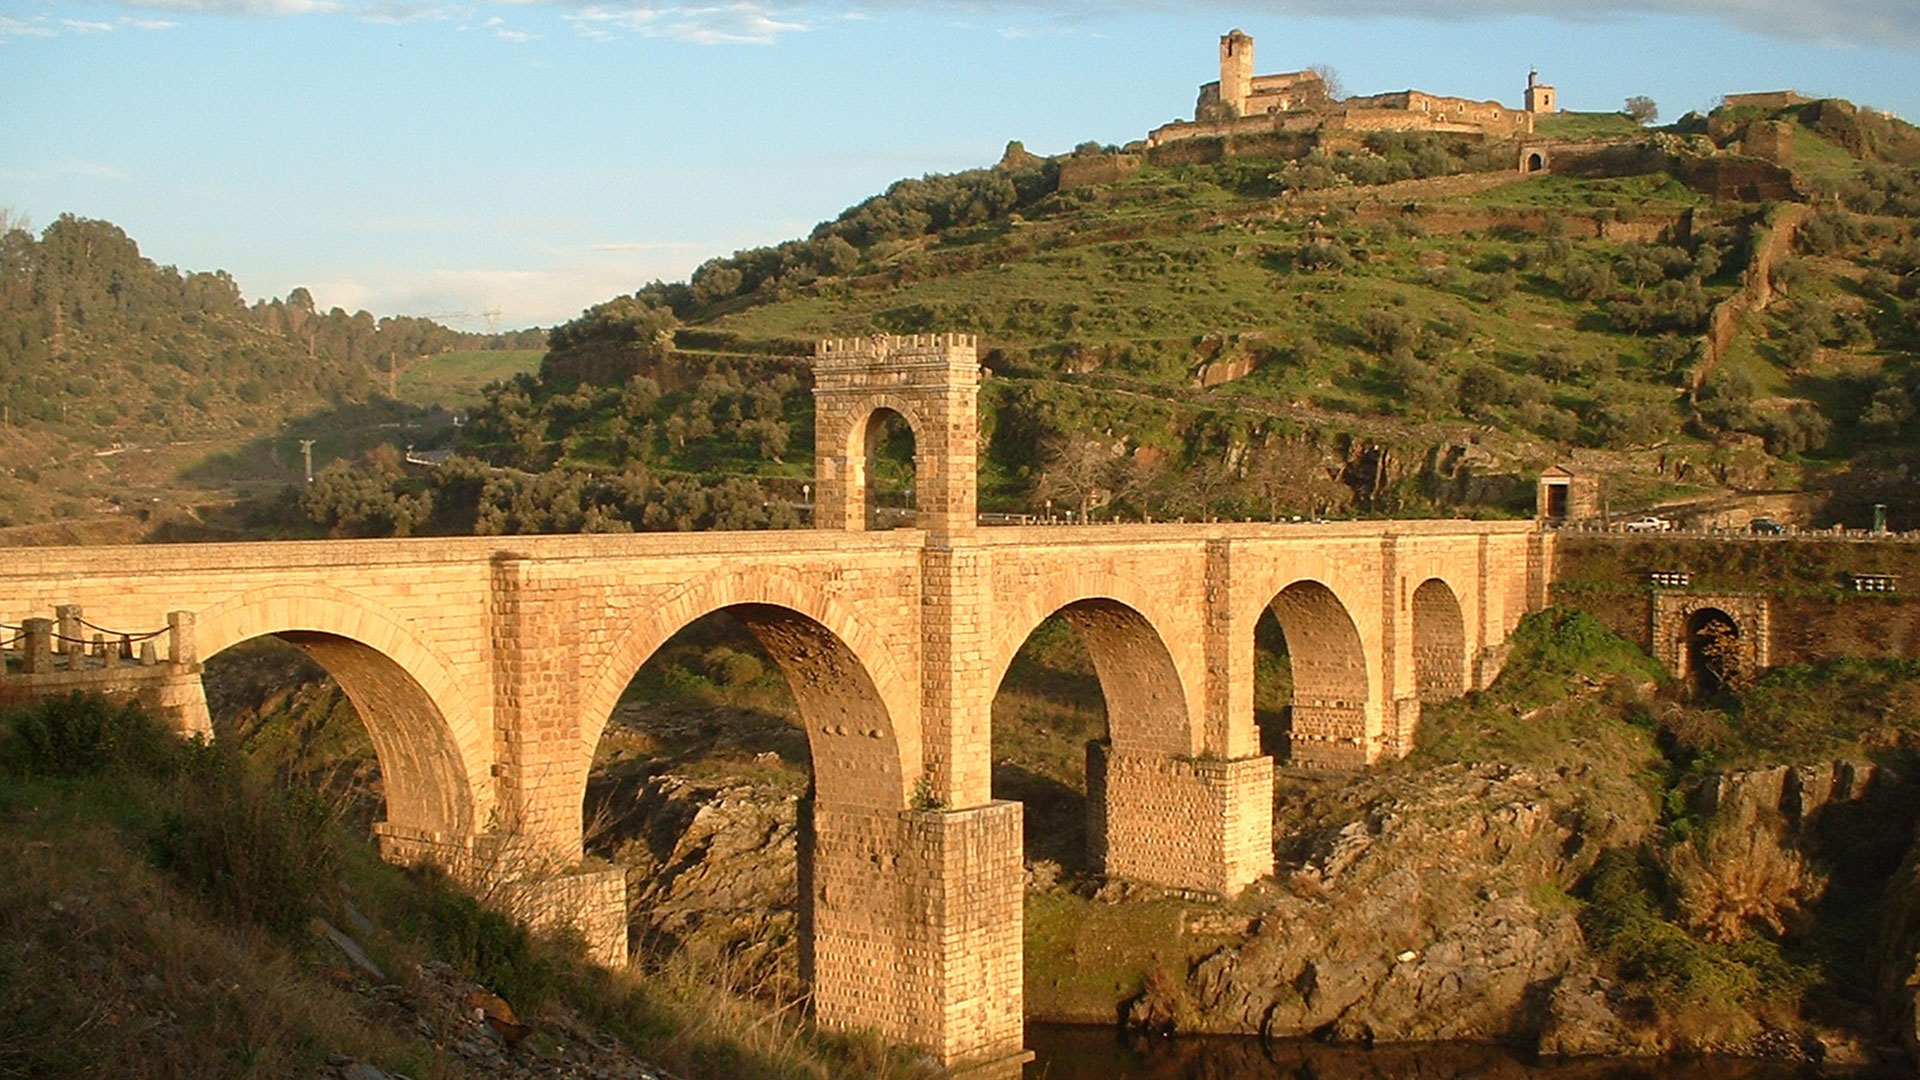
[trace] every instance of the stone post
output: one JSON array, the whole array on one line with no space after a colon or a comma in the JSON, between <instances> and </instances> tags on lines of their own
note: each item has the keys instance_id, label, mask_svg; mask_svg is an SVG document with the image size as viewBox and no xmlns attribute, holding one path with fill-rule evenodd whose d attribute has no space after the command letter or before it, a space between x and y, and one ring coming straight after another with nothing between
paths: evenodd
<instances>
[{"instance_id":1,"label":"stone post","mask_svg":"<svg viewBox=\"0 0 1920 1080\"><path fill-rule=\"evenodd\" d=\"M1230 897L1273 870L1272 823L1273 759L1261 756L1232 760L1176 757L1118 751L1102 740L1088 744L1087 757L1090 856L1108 875Z\"/></svg>"},{"instance_id":2,"label":"stone post","mask_svg":"<svg viewBox=\"0 0 1920 1080\"><path fill-rule=\"evenodd\" d=\"M65 654L68 658L70 667L78 669L85 652L82 606L78 605L58 605L55 609L59 642L55 651Z\"/></svg>"},{"instance_id":3,"label":"stone post","mask_svg":"<svg viewBox=\"0 0 1920 1080\"><path fill-rule=\"evenodd\" d=\"M195 638L195 613L182 610L168 613L169 662L176 665L198 665L197 644Z\"/></svg>"},{"instance_id":4,"label":"stone post","mask_svg":"<svg viewBox=\"0 0 1920 1080\"><path fill-rule=\"evenodd\" d=\"M54 634L54 624L52 620L43 617L23 619L22 625L25 638L23 671L25 675L45 674L55 669L51 647Z\"/></svg>"},{"instance_id":5,"label":"stone post","mask_svg":"<svg viewBox=\"0 0 1920 1080\"><path fill-rule=\"evenodd\" d=\"M580 753L579 586L572 577L547 573L537 561L502 551L492 561L487 619L493 662L498 832L476 837L419 837L392 825L381 833L383 853L402 861L429 861L445 867L495 905L537 928L567 927L581 935L594 959L614 968L627 964L626 895L624 873L618 867L582 866L582 813L575 760Z\"/></svg>"},{"instance_id":6,"label":"stone post","mask_svg":"<svg viewBox=\"0 0 1920 1080\"><path fill-rule=\"evenodd\" d=\"M1005 1069L1013 1076L1027 1056L1023 1048L1021 807L1017 803L995 802L962 810L913 810L897 813L869 809L817 807L813 817L811 951L816 1019L826 1029L874 1029L885 1039L926 1047L952 1071Z\"/></svg>"}]
</instances>

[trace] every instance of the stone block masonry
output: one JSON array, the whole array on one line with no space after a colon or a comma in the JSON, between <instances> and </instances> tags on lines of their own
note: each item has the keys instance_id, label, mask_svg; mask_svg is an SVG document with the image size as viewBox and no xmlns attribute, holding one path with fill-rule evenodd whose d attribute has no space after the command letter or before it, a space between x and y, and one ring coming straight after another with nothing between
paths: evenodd
<instances>
[{"instance_id":1,"label":"stone block masonry","mask_svg":"<svg viewBox=\"0 0 1920 1080\"><path fill-rule=\"evenodd\" d=\"M760 640L791 686L813 759L815 794L803 840L802 964L822 1027L875 1030L985 1076L1017 1073L1021 1052L1021 807L991 799L991 701L1017 651L1041 622L1056 614L1077 629L1093 658L1109 714L1108 739L1088 760L1096 854L1113 875L1227 896L1272 870L1272 772L1253 719L1254 623L1272 610L1286 636L1295 677L1293 748L1296 763L1359 767L1409 748L1421 703L1485 683L1512 626L1543 603L1555 548L1533 523L1451 521L980 528L976 523L978 344L962 334L823 341L816 350L818 528L806 532L495 537L10 550L0 557L0 622L53 636L56 607L109 627L170 628L168 661L98 668L120 679L148 678L189 730L205 723L197 664L246 639L272 634L299 646L335 676L367 726L381 764L387 817L376 830L387 858L440 864L481 895L532 921L574 926L609 964L625 958L624 896L616 873L582 861L582 804L594 749L622 692L642 664L679 629L712 612L728 612ZM864 461L876 413L902 416L914 435L918 528L866 532ZM0 678L0 698L49 694L69 660L16 645Z\"/></svg>"}]
</instances>

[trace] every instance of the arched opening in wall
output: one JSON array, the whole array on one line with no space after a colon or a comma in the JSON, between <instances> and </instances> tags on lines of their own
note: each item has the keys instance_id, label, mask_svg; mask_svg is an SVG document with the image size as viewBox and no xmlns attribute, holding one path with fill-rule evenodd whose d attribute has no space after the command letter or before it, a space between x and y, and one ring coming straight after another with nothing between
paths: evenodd
<instances>
[{"instance_id":1,"label":"arched opening in wall","mask_svg":"<svg viewBox=\"0 0 1920 1080\"><path fill-rule=\"evenodd\" d=\"M781 1003L802 999L810 979L810 832L814 806L831 801L884 803L901 782L886 711L859 661L831 630L795 611L767 605L743 604L720 608L686 624L652 652L631 679L599 736L582 806L586 850L624 867L629 885L630 937L636 961ZM819 769L808 729L825 729L837 747L828 766Z\"/></svg>"},{"instance_id":2,"label":"arched opening in wall","mask_svg":"<svg viewBox=\"0 0 1920 1080\"><path fill-rule=\"evenodd\" d=\"M1285 635L1271 608L1265 608L1255 624L1254 691L1254 716L1260 739L1261 753L1282 761L1287 757L1293 689L1292 665Z\"/></svg>"},{"instance_id":3,"label":"arched opening in wall","mask_svg":"<svg viewBox=\"0 0 1920 1080\"><path fill-rule=\"evenodd\" d=\"M1024 804L1026 861L1039 879L1081 875L1099 870L1104 816L1088 772L1113 755L1178 756L1190 754L1184 693L1169 651L1152 624L1137 610L1112 599L1094 598L1067 604L1035 626L1002 674L992 705L992 795Z\"/></svg>"},{"instance_id":4,"label":"arched opening in wall","mask_svg":"<svg viewBox=\"0 0 1920 1080\"><path fill-rule=\"evenodd\" d=\"M1369 693L1365 650L1356 625L1336 593L1320 582L1302 579L1287 586L1267 605L1284 643L1290 686L1284 711L1285 731L1277 734L1262 728L1262 748L1283 749L1288 759L1312 764L1355 767L1366 764L1366 710ZM1256 623L1256 651L1260 651L1259 630ZM1263 661L1256 654L1256 676Z\"/></svg>"},{"instance_id":5,"label":"arched opening in wall","mask_svg":"<svg viewBox=\"0 0 1920 1080\"><path fill-rule=\"evenodd\" d=\"M288 631L251 638L219 650L205 660L202 680L216 741L238 749L254 768L286 788L317 791L349 826L366 831L381 820L422 834L465 835L471 831L473 812L460 755L437 703L399 663L374 648L342 636L310 631Z\"/></svg>"},{"instance_id":6,"label":"arched opening in wall","mask_svg":"<svg viewBox=\"0 0 1920 1080\"><path fill-rule=\"evenodd\" d=\"M1003 677L991 705L992 797L1023 803L1024 857L1029 866L1047 866L1069 875L1088 873L1086 763L1089 744L1106 736L1106 709L1097 673L1079 632L1064 618L1056 614L1043 621L1022 644Z\"/></svg>"},{"instance_id":7,"label":"arched opening in wall","mask_svg":"<svg viewBox=\"0 0 1920 1080\"><path fill-rule=\"evenodd\" d=\"M1738 682L1742 672L1740 635L1738 625L1727 613L1716 608L1700 608L1688 617L1686 625L1686 667L1689 689L1695 697L1710 696Z\"/></svg>"},{"instance_id":8,"label":"arched opening in wall","mask_svg":"<svg viewBox=\"0 0 1920 1080\"><path fill-rule=\"evenodd\" d=\"M1523 171L1530 174L1543 171L1546 167L1546 158L1544 153L1537 151L1529 151L1525 156Z\"/></svg>"},{"instance_id":9,"label":"arched opening in wall","mask_svg":"<svg viewBox=\"0 0 1920 1080\"><path fill-rule=\"evenodd\" d=\"M906 418L894 410L882 408L874 411L866 421L863 438L865 495L863 511L867 530L881 530L913 526L918 515L915 487L916 449L914 433Z\"/></svg>"},{"instance_id":10,"label":"arched opening in wall","mask_svg":"<svg viewBox=\"0 0 1920 1080\"><path fill-rule=\"evenodd\" d=\"M1450 587L1439 578L1429 578L1416 589L1412 599L1413 641L1416 691L1420 701L1427 703L1449 700L1460 696L1466 689L1466 640L1464 620L1458 601Z\"/></svg>"}]
</instances>

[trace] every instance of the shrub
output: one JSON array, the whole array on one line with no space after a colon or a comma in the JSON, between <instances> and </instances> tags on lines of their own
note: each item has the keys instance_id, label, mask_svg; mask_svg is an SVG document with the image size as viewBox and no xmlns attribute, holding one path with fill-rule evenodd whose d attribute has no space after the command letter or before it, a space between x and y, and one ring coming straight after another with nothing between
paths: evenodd
<instances>
[{"instance_id":1,"label":"shrub","mask_svg":"<svg viewBox=\"0 0 1920 1080\"><path fill-rule=\"evenodd\" d=\"M315 899L328 895L334 887L336 858L331 839L333 812L313 791L273 791L249 773L243 760L233 753L208 747L190 756L172 805L159 817L148 839L153 862L200 896L221 916L251 922L290 937L302 931Z\"/></svg>"},{"instance_id":2,"label":"shrub","mask_svg":"<svg viewBox=\"0 0 1920 1080\"><path fill-rule=\"evenodd\" d=\"M115 706L102 697L75 692L69 698L7 709L0 720L0 765L6 772L23 777L85 778L112 775L166 776L172 773L183 759L183 744L135 703Z\"/></svg>"}]
</instances>

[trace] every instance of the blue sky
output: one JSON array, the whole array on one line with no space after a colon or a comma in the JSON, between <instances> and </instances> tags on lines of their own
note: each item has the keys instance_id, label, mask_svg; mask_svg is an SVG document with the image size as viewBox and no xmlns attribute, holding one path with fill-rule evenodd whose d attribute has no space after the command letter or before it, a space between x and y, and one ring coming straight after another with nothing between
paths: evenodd
<instances>
[{"instance_id":1,"label":"blue sky","mask_svg":"<svg viewBox=\"0 0 1920 1080\"><path fill-rule=\"evenodd\" d=\"M1097 5L1074 0L657 3L639 0L442 3L438 0L0 0L0 205L41 228L62 212L115 221L157 262L232 273L250 300L308 286L321 306L435 316L472 330L495 308L502 327L553 323L654 278L680 279L705 258L798 235L898 177L992 164L1010 138L1046 154L1086 140L1121 144L1191 110L1196 85L1215 76L1217 36L1236 25L1255 35L1260 72L1331 64L1350 94L1413 88L1518 103L1529 65L1574 109L1617 110L1627 95L1648 94L1668 119L1741 90L1795 87L1920 117L1920 0L1259 0L1239 5L1132 0Z\"/></svg>"}]
</instances>

